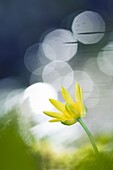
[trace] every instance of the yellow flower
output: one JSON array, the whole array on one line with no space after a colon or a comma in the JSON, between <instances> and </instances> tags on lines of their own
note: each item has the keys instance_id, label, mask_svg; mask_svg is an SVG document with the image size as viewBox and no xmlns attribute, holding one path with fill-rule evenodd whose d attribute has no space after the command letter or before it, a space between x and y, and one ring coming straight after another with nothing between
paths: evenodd
<instances>
[{"instance_id":1,"label":"yellow flower","mask_svg":"<svg viewBox=\"0 0 113 170\"><path fill-rule=\"evenodd\" d=\"M77 118L78 118L82 117L86 115L87 110L83 103L83 91L79 84L77 83L76 82L75 91L75 98L76 102L75 103L68 91L63 87L62 88L62 95L66 103L64 104L58 101L53 99L49 99L49 100L54 106L58 111L59 112L44 111L45 114L55 119L50 120L50 122L60 122L66 125L71 125L77 122Z\"/></svg>"}]
</instances>

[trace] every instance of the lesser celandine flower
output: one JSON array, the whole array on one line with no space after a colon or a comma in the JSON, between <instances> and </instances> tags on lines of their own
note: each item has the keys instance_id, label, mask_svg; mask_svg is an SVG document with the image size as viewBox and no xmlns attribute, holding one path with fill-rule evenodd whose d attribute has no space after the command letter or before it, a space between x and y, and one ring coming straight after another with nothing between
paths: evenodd
<instances>
[{"instance_id":1,"label":"lesser celandine flower","mask_svg":"<svg viewBox=\"0 0 113 170\"><path fill-rule=\"evenodd\" d=\"M58 101L53 99L49 99L49 100L54 106L58 111L59 112L56 112L44 111L45 114L49 116L55 118L49 121L52 122L59 122L59 121L66 125L71 125L77 122L77 118L78 118L82 117L86 115L86 108L83 103L83 93L82 88L78 85L80 84L76 83L75 98L75 102L72 98L68 92L63 86L62 89L62 95L66 103L64 104Z\"/></svg>"},{"instance_id":2,"label":"lesser celandine flower","mask_svg":"<svg viewBox=\"0 0 113 170\"><path fill-rule=\"evenodd\" d=\"M76 123L77 122L79 122L82 126L86 132L91 142L93 147L96 154L97 156L98 154L98 150L94 141L94 139L89 130L83 122L81 118L85 116L87 111L87 110L83 102L83 91L79 84L77 83L76 82L75 91L75 102L72 98L68 91L63 87L62 88L62 95L65 101L65 103L64 104L58 101L53 99L49 99L49 100L54 106L58 111L59 112L44 111L45 114L53 118L53 119L50 120L50 122L60 122L66 125L72 125Z\"/></svg>"}]
</instances>

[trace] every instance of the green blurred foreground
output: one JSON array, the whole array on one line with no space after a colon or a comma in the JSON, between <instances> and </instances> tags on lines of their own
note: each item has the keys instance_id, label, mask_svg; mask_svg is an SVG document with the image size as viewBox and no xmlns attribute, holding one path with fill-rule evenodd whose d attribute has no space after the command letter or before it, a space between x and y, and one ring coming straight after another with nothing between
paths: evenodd
<instances>
[{"instance_id":1,"label":"green blurred foreground","mask_svg":"<svg viewBox=\"0 0 113 170\"><path fill-rule=\"evenodd\" d=\"M113 137L109 135L105 135L99 136L96 138L96 142L98 145L100 152L100 157L96 160L92 150L91 146L86 143L83 145L79 147L78 151L65 152L57 153L51 149L51 146L47 142L46 140L40 141L35 141L34 137L30 134L29 130L20 124L18 122L19 118L17 114L13 111L11 112L0 119L0 170L113 170Z\"/></svg>"}]
</instances>

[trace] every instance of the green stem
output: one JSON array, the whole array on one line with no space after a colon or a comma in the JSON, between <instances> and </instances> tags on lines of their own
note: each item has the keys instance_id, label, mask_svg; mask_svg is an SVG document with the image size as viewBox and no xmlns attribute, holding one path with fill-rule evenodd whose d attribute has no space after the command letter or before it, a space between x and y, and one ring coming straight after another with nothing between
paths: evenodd
<instances>
[{"instance_id":1,"label":"green stem","mask_svg":"<svg viewBox=\"0 0 113 170\"><path fill-rule=\"evenodd\" d=\"M96 155L97 157L99 154L98 149L95 143L95 141L91 133L87 127L84 123L81 118L76 119L78 120L78 121L81 125L87 134L92 145Z\"/></svg>"}]
</instances>

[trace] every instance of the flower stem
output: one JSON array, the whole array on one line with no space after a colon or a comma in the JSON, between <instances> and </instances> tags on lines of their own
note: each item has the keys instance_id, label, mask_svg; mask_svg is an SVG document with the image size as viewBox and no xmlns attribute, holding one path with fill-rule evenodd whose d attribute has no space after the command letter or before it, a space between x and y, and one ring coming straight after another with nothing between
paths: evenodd
<instances>
[{"instance_id":1,"label":"flower stem","mask_svg":"<svg viewBox=\"0 0 113 170\"><path fill-rule=\"evenodd\" d=\"M78 121L81 125L87 134L91 143L94 150L96 156L98 157L99 156L99 152L97 147L95 143L95 141L91 133L87 127L84 123L81 118L76 119L78 120Z\"/></svg>"}]
</instances>

